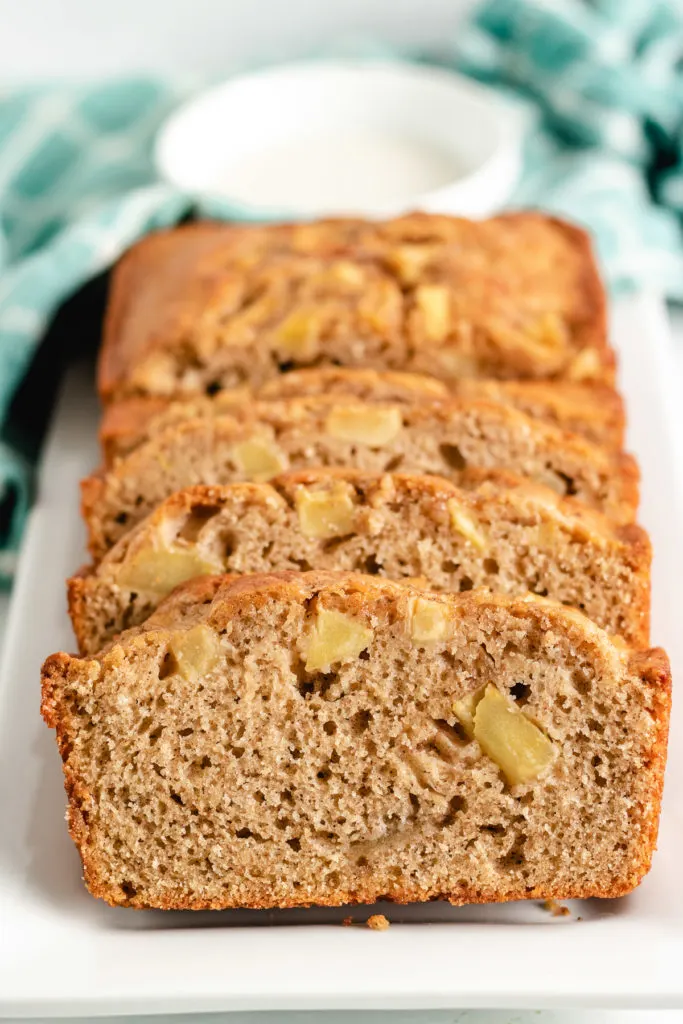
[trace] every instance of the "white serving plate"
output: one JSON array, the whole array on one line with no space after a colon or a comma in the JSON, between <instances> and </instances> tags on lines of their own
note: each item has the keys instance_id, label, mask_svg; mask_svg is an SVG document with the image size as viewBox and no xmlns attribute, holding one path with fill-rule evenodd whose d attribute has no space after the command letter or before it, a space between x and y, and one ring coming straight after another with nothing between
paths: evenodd
<instances>
[{"instance_id":1,"label":"white serving plate","mask_svg":"<svg viewBox=\"0 0 683 1024\"><path fill-rule=\"evenodd\" d=\"M554 918L534 903L454 909L446 905L383 907L393 924L386 933L339 925L349 911L304 910L289 912L140 912L110 908L88 896L80 881L79 860L65 830L61 769L53 737L39 719L39 668L48 652L74 647L65 613L64 579L83 559L83 532L78 517L77 480L96 463L96 404L86 375L73 374L60 404L44 458L38 501L30 520L13 598L0 681L0 1016L59 1016L270 1009L511 1008L625 1007L668 1008L683 1006L683 889L680 864L683 845L683 746L683 703L675 700L660 847L651 873L634 895L618 901L588 901L572 905L570 918ZM663 306L652 298L621 300L615 311L613 333L621 354L621 381L630 409L629 443L643 466L642 519L655 541L653 639L668 648L676 675L683 662L680 598L682 571L680 479L674 451L675 412L672 388L676 373ZM360 908L350 912L363 920L369 912Z\"/></svg>"}]
</instances>

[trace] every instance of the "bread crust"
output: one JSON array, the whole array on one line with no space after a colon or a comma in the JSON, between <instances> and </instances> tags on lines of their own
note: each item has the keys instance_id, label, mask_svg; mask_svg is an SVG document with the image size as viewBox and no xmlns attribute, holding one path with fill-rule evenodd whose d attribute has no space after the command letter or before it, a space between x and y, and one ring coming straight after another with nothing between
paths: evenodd
<instances>
[{"instance_id":1,"label":"bread crust","mask_svg":"<svg viewBox=\"0 0 683 1024\"><path fill-rule=\"evenodd\" d=\"M441 216L415 213L383 223L334 219L306 225L236 226L206 222L164 230L142 240L123 257L113 275L98 374L98 387L105 402L127 395L201 393L211 381L210 367L222 365L219 376L237 383L259 384L280 372L283 359L248 360L236 367L237 349L227 356L226 366L215 356L218 335L203 313L234 306L233 293L242 295L242 285L262 272L267 281L310 280L319 269L344 260L375 284L379 310L389 288L396 315L365 321L379 369L420 369L438 376L546 377L614 382L614 354L607 344L605 299L587 234L578 228L538 212L511 212L479 223ZM469 353L452 367L426 355L438 349L415 319L411 295L415 286L435 280L430 271L401 269L401 253L411 246L435 255L441 280L457 287L458 301L466 311L462 328L477 335L475 348L454 340L455 351ZM369 356L355 356L352 345L329 348L325 342L313 359L305 354L295 365L321 361L368 365ZM527 334L515 334L524 297L542 288L547 299L535 302L549 321L530 319ZM207 381L175 380L172 360L182 349L208 373ZM338 286L324 284L323 296L342 296L339 315L347 322L349 281ZM544 340L537 345L537 331L548 332L557 357L550 358ZM264 336L261 330L257 338L263 356ZM171 353L171 362L161 358L160 353ZM401 298L401 289L408 289L408 300ZM492 346L485 358L482 345ZM375 349L380 339L384 355ZM576 360L585 351L591 357Z\"/></svg>"},{"instance_id":2,"label":"bread crust","mask_svg":"<svg viewBox=\"0 0 683 1024\"><path fill-rule=\"evenodd\" d=\"M281 907L316 905L337 906L349 903L368 903L384 897L399 903L443 898L455 905L522 899L614 898L631 891L648 871L655 846L665 762L671 692L670 670L665 653L659 649L619 654L616 649L609 655L624 673L640 680L645 704L657 725L647 756L649 778L648 803L632 813L641 834L640 857L624 876L599 886L585 885L573 888L552 883L531 886L502 894L482 887L426 888L417 885L394 888L389 894L379 893L372 883L330 893L326 898L302 890L276 902ZM412 590L407 586L350 574L315 573L288 573L194 580L171 595L157 614L143 628L130 631L121 641L130 647L182 621L181 610L188 603L212 602L209 613L212 628L220 629L248 609L262 611L274 599L296 603L324 600L325 605L334 607L335 598L343 597L345 609L352 614L373 616L380 607L382 616L396 616ZM155 906L164 909L222 909L232 905L229 899L201 899L180 890L150 895L126 894L107 884L90 838L88 809L93 798L81 781L73 755L73 731L70 715L70 675L81 672L94 682L103 668L100 660L80 661L60 652L48 658L43 666L41 711L47 725L55 729L63 763L69 806L67 818L70 832L81 854L86 882L92 894L114 905L137 907ZM429 598L450 606L455 616L502 605L514 616L529 622L529 628L574 633L578 641L596 645L596 650L607 650L607 636L578 614L549 602L512 601L493 595L474 593L460 596L433 595ZM256 908L273 907L265 887L252 884L251 895L240 897L240 906ZM107 655L118 664L124 658L123 647L116 646Z\"/></svg>"}]
</instances>

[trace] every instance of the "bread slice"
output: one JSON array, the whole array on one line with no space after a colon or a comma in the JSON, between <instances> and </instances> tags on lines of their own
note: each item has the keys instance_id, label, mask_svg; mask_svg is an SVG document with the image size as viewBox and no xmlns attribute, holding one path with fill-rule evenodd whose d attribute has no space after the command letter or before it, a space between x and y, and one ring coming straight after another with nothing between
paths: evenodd
<instances>
[{"instance_id":1,"label":"bread slice","mask_svg":"<svg viewBox=\"0 0 683 1024\"><path fill-rule=\"evenodd\" d=\"M175 402L153 397L130 397L111 404L104 411L99 434L106 464L131 451L144 440L171 423L203 415L218 415L237 410L246 402L326 395L349 395L364 401L387 401L403 404L459 398L492 400L517 408L534 418L553 423L562 428L579 434L596 443L617 449L623 445L625 419L622 399L614 389L606 386L566 382L508 381L465 379L452 383L450 391L443 382L423 375L347 368L325 367L291 372L273 379L256 392L244 388L220 392L212 397L202 396Z\"/></svg>"},{"instance_id":2,"label":"bread slice","mask_svg":"<svg viewBox=\"0 0 683 1024\"><path fill-rule=\"evenodd\" d=\"M645 531L634 525L617 527L602 515L544 488L502 474L467 492L439 477L368 474L351 470L316 470L284 475L268 483L192 487L171 496L123 538L102 559L68 581L69 610L81 653L93 654L124 629L142 623L177 584L201 574L318 569L365 572L395 579L422 580L431 590L456 592L481 587L509 594L536 593L579 608L600 625L636 647L648 645L651 547Z\"/></svg>"},{"instance_id":3,"label":"bread slice","mask_svg":"<svg viewBox=\"0 0 683 1024\"><path fill-rule=\"evenodd\" d=\"M282 374L266 383L258 392L258 398L270 400L321 394L352 394L365 401L377 400L406 402L454 398L485 399L510 405L531 416L552 423L608 447L619 448L623 446L625 426L624 402L614 387L588 382L478 379L463 378L446 383L422 374L396 373L337 367L322 367Z\"/></svg>"},{"instance_id":4,"label":"bread slice","mask_svg":"<svg viewBox=\"0 0 683 1024\"><path fill-rule=\"evenodd\" d=\"M250 404L240 410L240 420L230 415L198 418L171 425L105 471L87 478L82 485L82 509L88 527L90 552L97 561L122 536L171 493L196 484L225 484L247 479L268 479L287 469L299 469L317 466L346 466L374 472L405 472L443 475L458 483L466 468L503 469L550 486L608 514L621 522L633 521L638 498L637 469L631 457L605 451L576 436L531 419L509 407L483 401L456 401L419 405L349 402L332 396Z\"/></svg>"},{"instance_id":5,"label":"bread slice","mask_svg":"<svg viewBox=\"0 0 683 1024\"><path fill-rule=\"evenodd\" d=\"M657 836L670 700L668 659L661 650L634 652L618 644L581 614L544 600L528 602L477 592L460 595L428 595L406 585L353 574L282 574L200 579L173 595L156 616L92 660L53 654L42 668L42 714L57 733L69 798L68 821L90 892L114 905L165 908L273 907L445 899L457 904L531 898L616 897L633 890L649 867Z\"/></svg>"},{"instance_id":6,"label":"bread slice","mask_svg":"<svg viewBox=\"0 0 683 1024\"><path fill-rule=\"evenodd\" d=\"M577 228L537 212L521 212L476 222L436 215L412 214L384 223L336 220L303 225L237 226L201 223L152 234L131 249L114 271L98 374L99 391L106 402L128 395L183 396L248 385L258 387L285 369L325 364L425 372L449 381L472 377L591 380L613 383L614 357L606 338L605 300L586 233Z\"/></svg>"},{"instance_id":7,"label":"bread slice","mask_svg":"<svg viewBox=\"0 0 683 1024\"><path fill-rule=\"evenodd\" d=\"M213 396L201 395L173 402L157 397L134 397L124 398L105 407L100 426L99 437L106 463L110 464L114 458L128 453L149 437L172 423L199 416L215 416L238 410L247 403L263 399L269 400L324 395L351 395L364 401L388 401L401 404L429 401L448 400L450 391L442 381L420 374L331 367L322 367L282 374L257 391L245 387L219 392ZM573 385L580 389L585 386Z\"/></svg>"}]
</instances>

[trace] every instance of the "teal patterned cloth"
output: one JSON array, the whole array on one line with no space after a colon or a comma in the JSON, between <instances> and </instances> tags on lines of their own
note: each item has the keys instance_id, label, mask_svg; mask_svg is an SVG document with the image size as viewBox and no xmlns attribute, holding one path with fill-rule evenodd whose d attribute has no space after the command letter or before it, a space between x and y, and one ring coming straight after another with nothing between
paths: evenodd
<instances>
[{"instance_id":1,"label":"teal patterned cloth","mask_svg":"<svg viewBox=\"0 0 683 1024\"><path fill-rule=\"evenodd\" d=\"M542 206L585 224L593 232L608 279L613 286L640 284L654 287L675 299L683 299L683 25L674 0L555 0L484 0L441 53L397 55L451 66L501 90L518 105L527 129L525 172L512 205ZM180 194L155 181L151 153L157 127L186 92L168 83L140 77L86 87L63 85L0 95L0 492L0 579L11 579L21 530L30 499L31 464L7 440L13 433L8 410L55 309L88 280L108 268L127 247L151 229L175 222L190 212L216 216L236 214L205 198ZM373 45L362 47L361 55L376 56Z\"/></svg>"},{"instance_id":2,"label":"teal patterned cloth","mask_svg":"<svg viewBox=\"0 0 683 1024\"><path fill-rule=\"evenodd\" d=\"M526 171L514 201L521 205L539 205L584 224L593 234L610 284L651 286L675 300L683 300L683 236L680 229L683 210L683 21L680 4L674 0L562 0L547 4L540 0L487 0L476 7L469 23L457 39L447 62L485 83L509 92L527 115L528 133Z\"/></svg>"}]
</instances>

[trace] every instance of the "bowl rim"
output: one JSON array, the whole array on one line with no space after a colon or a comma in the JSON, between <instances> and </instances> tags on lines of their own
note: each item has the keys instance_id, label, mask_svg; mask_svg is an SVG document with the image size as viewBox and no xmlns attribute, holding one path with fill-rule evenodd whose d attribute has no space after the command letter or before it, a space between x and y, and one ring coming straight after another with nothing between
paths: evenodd
<instances>
[{"instance_id":1,"label":"bowl rim","mask_svg":"<svg viewBox=\"0 0 683 1024\"><path fill-rule=\"evenodd\" d=\"M501 204L511 193L519 172L521 141L521 129L511 104L484 85L452 69L395 58L328 58L322 57L288 61L233 75L202 90L182 102L163 122L157 132L153 148L153 160L157 173L162 180L184 192L205 197L207 206L217 215L246 221L307 220L324 214L250 203L222 189L190 184L185 176L178 174L174 167L174 154L190 135L196 149L197 136L193 126L197 117L203 115L207 106L230 102L233 94L246 87L295 75L328 76L343 74L362 75L384 73L417 83L435 82L451 91L454 101L463 104L475 103L486 106L497 119L494 138L488 154L465 173L435 189L415 194L406 208L429 208L448 198L452 202L459 195L490 189L492 206ZM328 215L347 216L352 215L331 211Z\"/></svg>"}]
</instances>

